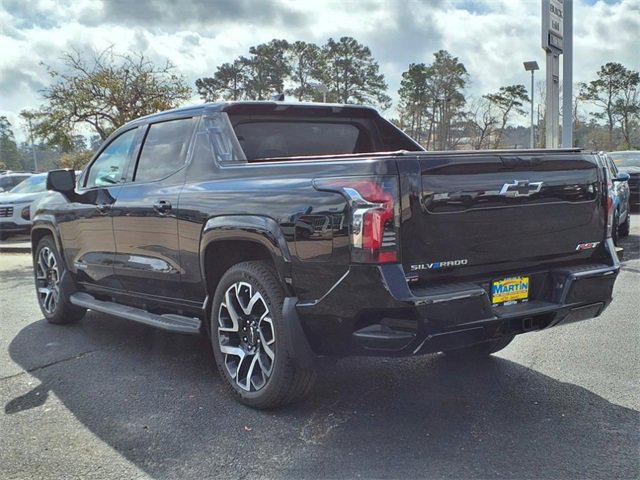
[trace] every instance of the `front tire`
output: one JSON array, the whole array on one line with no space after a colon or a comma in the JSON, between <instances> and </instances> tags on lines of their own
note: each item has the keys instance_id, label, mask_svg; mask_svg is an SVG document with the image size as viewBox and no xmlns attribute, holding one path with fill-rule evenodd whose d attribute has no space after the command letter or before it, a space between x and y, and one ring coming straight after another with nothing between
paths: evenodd
<instances>
[{"instance_id":1,"label":"front tire","mask_svg":"<svg viewBox=\"0 0 640 480\"><path fill-rule=\"evenodd\" d=\"M515 335L507 335L498 339L457 349L442 352L449 358L457 360L469 360L485 358L503 349L511 343L515 337Z\"/></svg>"},{"instance_id":2,"label":"front tire","mask_svg":"<svg viewBox=\"0 0 640 480\"><path fill-rule=\"evenodd\" d=\"M70 324L78 321L86 314L86 309L75 306L71 303L69 298L71 294L68 281L65 286L63 278L68 273L56 246L54 239L50 236L45 236L38 243L34 256L34 266L36 289L40 308L47 322L54 324Z\"/></svg>"},{"instance_id":3,"label":"front tire","mask_svg":"<svg viewBox=\"0 0 640 480\"><path fill-rule=\"evenodd\" d=\"M217 287L212 307L210 327L212 345L217 366L228 388L240 402L257 409L272 408L298 401L309 392L315 379L315 370L302 367L292 354L291 337L283 317L284 291L273 269L266 262L244 262L231 267L223 276Z\"/></svg>"}]
</instances>

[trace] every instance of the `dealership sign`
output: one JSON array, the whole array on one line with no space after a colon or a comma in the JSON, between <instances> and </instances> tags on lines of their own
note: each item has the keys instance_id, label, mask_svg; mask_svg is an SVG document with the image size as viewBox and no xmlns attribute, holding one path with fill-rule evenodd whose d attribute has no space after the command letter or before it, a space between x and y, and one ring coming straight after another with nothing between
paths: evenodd
<instances>
[{"instance_id":1,"label":"dealership sign","mask_svg":"<svg viewBox=\"0 0 640 480\"><path fill-rule=\"evenodd\" d=\"M557 54L561 54L563 50L563 0L542 0L542 48L546 50Z\"/></svg>"}]
</instances>

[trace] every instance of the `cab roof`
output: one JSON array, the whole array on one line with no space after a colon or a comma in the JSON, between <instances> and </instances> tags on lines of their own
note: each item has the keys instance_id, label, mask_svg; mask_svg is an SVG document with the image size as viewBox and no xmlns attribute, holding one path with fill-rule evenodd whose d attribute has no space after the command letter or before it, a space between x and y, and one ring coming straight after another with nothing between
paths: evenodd
<instances>
[{"instance_id":1,"label":"cab roof","mask_svg":"<svg viewBox=\"0 0 640 480\"><path fill-rule=\"evenodd\" d=\"M249 101L248 101L227 101L223 102L212 102L199 105L192 105L164 111L141 117L129 123L130 124L142 121L146 122L170 116L177 116L195 113L204 110L212 112L225 111L225 112L244 113L254 112L259 113L264 113L278 111L286 111L300 113L309 112L350 116L356 114L362 116L379 116L378 112L374 107L355 105L306 102Z\"/></svg>"}]
</instances>

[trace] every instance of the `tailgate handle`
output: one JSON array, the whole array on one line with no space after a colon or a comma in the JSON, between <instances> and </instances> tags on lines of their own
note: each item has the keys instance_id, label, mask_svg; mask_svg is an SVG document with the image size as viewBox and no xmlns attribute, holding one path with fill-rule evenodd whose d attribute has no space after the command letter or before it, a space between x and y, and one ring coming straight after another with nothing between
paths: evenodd
<instances>
[{"instance_id":1,"label":"tailgate handle","mask_svg":"<svg viewBox=\"0 0 640 480\"><path fill-rule=\"evenodd\" d=\"M515 180L511 183L505 183L502 187L500 191L500 195L508 197L524 197L539 193L542 187L543 182L530 182L527 180Z\"/></svg>"}]
</instances>

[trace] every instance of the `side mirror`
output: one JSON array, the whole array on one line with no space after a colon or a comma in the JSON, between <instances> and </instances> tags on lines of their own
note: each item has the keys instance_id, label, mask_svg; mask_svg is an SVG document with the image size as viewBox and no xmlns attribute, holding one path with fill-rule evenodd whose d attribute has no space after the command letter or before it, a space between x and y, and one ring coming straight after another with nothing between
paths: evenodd
<instances>
[{"instance_id":1,"label":"side mirror","mask_svg":"<svg viewBox=\"0 0 640 480\"><path fill-rule=\"evenodd\" d=\"M70 169L66 169L62 170L54 170L49 172L47 176L47 182L46 184L47 190L51 190L63 193L69 193L74 191L75 185L75 171Z\"/></svg>"},{"instance_id":2,"label":"side mirror","mask_svg":"<svg viewBox=\"0 0 640 480\"><path fill-rule=\"evenodd\" d=\"M629 181L630 177L630 176L628 173L624 172L619 172L617 176L612 180L615 182L624 182Z\"/></svg>"}]
</instances>

